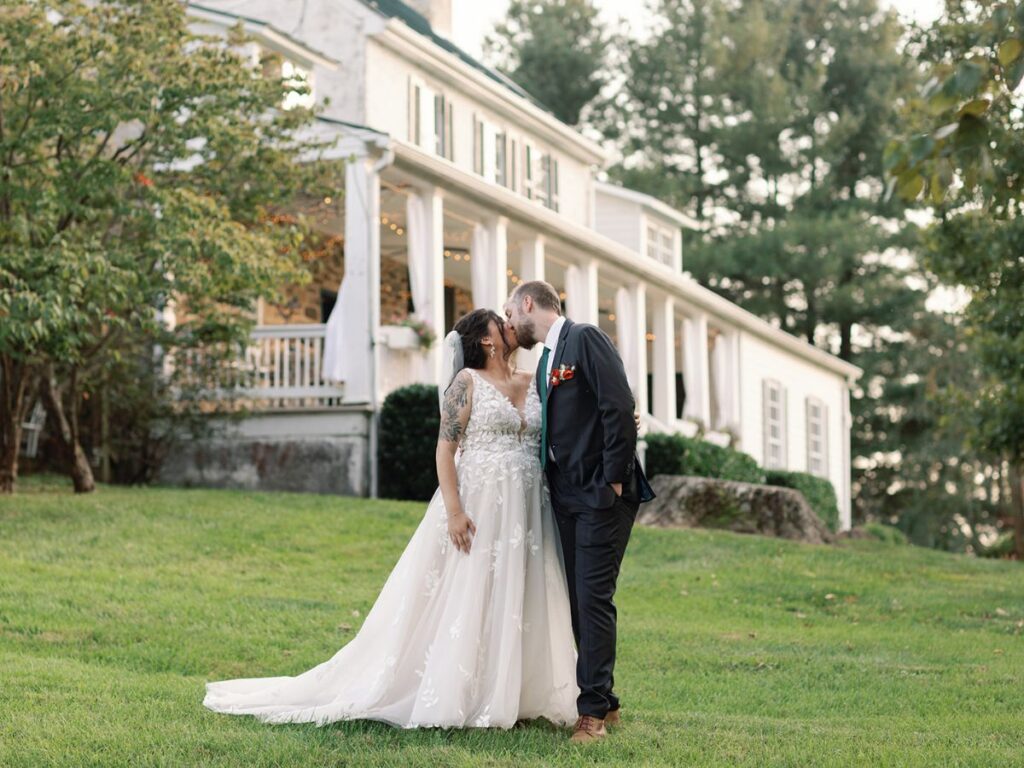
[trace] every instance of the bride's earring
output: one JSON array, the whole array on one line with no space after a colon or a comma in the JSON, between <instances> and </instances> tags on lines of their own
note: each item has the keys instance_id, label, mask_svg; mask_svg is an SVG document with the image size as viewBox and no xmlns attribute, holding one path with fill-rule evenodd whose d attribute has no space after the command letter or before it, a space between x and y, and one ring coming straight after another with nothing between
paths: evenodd
<instances>
[{"instance_id":1,"label":"bride's earring","mask_svg":"<svg viewBox=\"0 0 1024 768\"><path fill-rule=\"evenodd\" d=\"M495 355L496 351L494 346L493 345L490 347L490 351L489 355L492 359Z\"/></svg>"}]
</instances>

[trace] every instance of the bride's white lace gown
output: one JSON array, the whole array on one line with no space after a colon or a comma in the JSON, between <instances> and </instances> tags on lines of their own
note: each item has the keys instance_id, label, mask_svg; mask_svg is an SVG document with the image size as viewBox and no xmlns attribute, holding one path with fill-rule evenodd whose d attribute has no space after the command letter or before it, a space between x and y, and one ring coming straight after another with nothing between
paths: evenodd
<instances>
[{"instance_id":1,"label":"bride's white lace gown","mask_svg":"<svg viewBox=\"0 0 1024 768\"><path fill-rule=\"evenodd\" d=\"M204 705L217 712L252 715L269 722L329 722L352 719L374 719L402 727L512 727L517 720L544 717L561 725L576 720L575 654L567 592L553 518L538 459L541 411L536 388L531 384L525 406L525 420L510 400L473 370L472 410L462 441L457 470L461 501L477 528L469 555L458 551L448 538L445 506L439 490L356 637L329 660L297 676L231 680L207 684Z\"/></svg>"}]
</instances>

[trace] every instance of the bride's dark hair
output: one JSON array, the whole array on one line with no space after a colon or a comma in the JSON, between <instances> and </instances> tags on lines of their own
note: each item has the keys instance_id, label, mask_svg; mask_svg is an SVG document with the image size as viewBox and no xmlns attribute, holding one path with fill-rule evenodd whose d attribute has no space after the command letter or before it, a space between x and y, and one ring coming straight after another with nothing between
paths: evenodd
<instances>
[{"instance_id":1,"label":"bride's dark hair","mask_svg":"<svg viewBox=\"0 0 1024 768\"><path fill-rule=\"evenodd\" d=\"M489 336L489 325L491 321L497 322L499 330L503 324L505 319L493 311L488 309L476 309L463 316L454 326L454 330L460 334L463 351L463 361L466 368L481 369L485 367L488 355L481 343L483 339Z\"/></svg>"}]
</instances>

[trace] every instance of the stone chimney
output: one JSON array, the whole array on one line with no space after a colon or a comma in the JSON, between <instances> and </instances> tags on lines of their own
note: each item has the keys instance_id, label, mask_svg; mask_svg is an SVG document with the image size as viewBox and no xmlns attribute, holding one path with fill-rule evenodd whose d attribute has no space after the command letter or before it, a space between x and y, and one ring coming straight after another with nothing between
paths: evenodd
<instances>
[{"instance_id":1,"label":"stone chimney","mask_svg":"<svg viewBox=\"0 0 1024 768\"><path fill-rule=\"evenodd\" d=\"M429 21L434 32L449 39L452 33L452 0L405 0L406 4L422 15Z\"/></svg>"}]
</instances>

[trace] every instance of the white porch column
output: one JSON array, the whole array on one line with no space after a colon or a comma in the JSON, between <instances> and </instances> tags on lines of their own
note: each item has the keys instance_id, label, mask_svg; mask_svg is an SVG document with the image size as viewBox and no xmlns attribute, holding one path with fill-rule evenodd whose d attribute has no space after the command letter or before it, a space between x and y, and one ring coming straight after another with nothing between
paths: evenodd
<instances>
[{"instance_id":1,"label":"white porch column","mask_svg":"<svg viewBox=\"0 0 1024 768\"><path fill-rule=\"evenodd\" d=\"M636 409L641 415L649 412L647 381L648 373L646 297L646 285L640 282L630 288L633 317L630 319L636 334L637 351L634 372Z\"/></svg>"},{"instance_id":2,"label":"white porch column","mask_svg":"<svg viewBox=\"0 0 1024 768\"><path fill-rule=\"evenodd\" d=\"M646 286L642 282L618 289L616 296L616 331L618 338L618 346L629 383L634 395L637 410L642 414L648 413L647 382L647 359Z\"/></svg>"},{"instance_id":3,"label":"white porch column","mask_svg":"<svg viewBox=\"0 0 1024 768\"><path fill-rule=\"evenodd\" d=\"M534 234L525 239L521 247L520 262L520 276L523 282L546 279L545 260L545 241L542 235ZM522 349L517 354L517 363L518 367L533 371L538 365L543 344L543 339L531 350Z\"/></svg>"},{"instance_id":4,"label":"white porch column","mask_svg":"<svg viewBox=\"0 0 1024 768\"><path fill-rule=\"evenodd\" d=\"M566 313L572 320L597 325L599 320L598 315L598 264L595 258L585 258L577 265L570 265L567 270L566 301Z\"/></svg>"},{"instance_id":5,"label":"white porch column","mask_svg":"<svg viewBox=\"0 0 1024 768\"><path fill-rule=\"evenodd\" d=\"M684 416L704 424L705 429L710 429L710 401L708 361L708 327L706 315L700 314L683 320L684 382L686 395Z\"/></svg>"},{"instance_id":6,"label":"white porch column","mask_svg":"<svg viewBox=\"0 0 1024 768\"><path fill-rule=\"evenodd\" d=\"M425 383L439 384L442 359L440 341L449 329L445 328L444 285L444 231L443 198L441 190L433 186L427 186L412 192L407 199L407 210L408 254L411 289L415 315L434 331L438 340L425 355L424 366L420 376Z\"/></svg>"},{"instance_id":7,"label":"white porch column","mask_svg":"<svg viewBox=\"0 0 1024 768\"><path fill-rule=\"evenodd\" d=\"M523 282L538 280L545 280L545 241L543 235L533 234L525 239L521 248L521 259L520 276Z\"/></svg>"},{"instance_id":8,"label":"white porch column","mask_svg":"<svg viewBox=\"0 0 1024 768\"><path fill-rule=\"evenodd\" d=\"M380 362L380 352L375 340L380 321L380 238L379 234L380 188L378 174L371 159L364 156L355 158L346 164L345 224L345 270L336 303L327 322L322 368L322 374L326 380L344 382L344 400L351 403L375 403L373 390Z\"/></svg>"},{"instance_id":9,"label":"white porch column","mask_svg":"<svg viewBox=\"0 0 1024 768\"><path fill-rule=\"evenodd\" d=\"M478 224L474 227L471 271L474 308L487 308L500 312L507 297L508 274L507 241L508 220L503 217L496 217L483 224Z\"/></svg>"},{"instance_id":10,"label":"white porch column","mask_svg":"<svg viewBox=\"0 0 1024 768\"><path fill-rule=\"evenodd\" d=\"M653 394L653 417L667 426L676 419L675 338L675 301L670 295L655 301L653 320L655 338L654 345Z\"/></svg>"}]
</instances>

